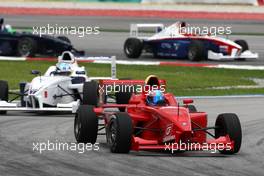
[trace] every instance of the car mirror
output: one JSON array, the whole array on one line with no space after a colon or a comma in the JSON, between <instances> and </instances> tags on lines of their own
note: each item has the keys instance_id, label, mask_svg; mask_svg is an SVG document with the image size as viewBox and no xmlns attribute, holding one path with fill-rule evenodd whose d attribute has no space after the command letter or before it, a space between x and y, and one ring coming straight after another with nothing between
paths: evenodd
<instances>
[{"instance_id":1,"label":"car mirror","mask_svg":"<svg viewBox=\"0 0 264 176\"><path fill-rule=\"evenodd\" d=\"M188 104L192 104L193 103L193 99L184 99L183 102L183 104L188 105Z\"/></svg>"},{"instance_id":2,"label":"car mirror","mask_svg":"<svg viewBox=\"0 0 264 176\"><path fill-rule=\"evenodd\" d=\"M37 70L33 70L32 69L31 74L36 75L40 75L41 73L41 72Z\"/></svg>"}]
</instances>

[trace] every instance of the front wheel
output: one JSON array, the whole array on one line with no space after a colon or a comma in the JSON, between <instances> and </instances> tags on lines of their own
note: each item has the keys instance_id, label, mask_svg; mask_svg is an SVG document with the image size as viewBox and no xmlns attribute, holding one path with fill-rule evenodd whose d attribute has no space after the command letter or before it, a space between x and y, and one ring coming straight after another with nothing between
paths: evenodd
<instances>
[{"instance_id":1,"label":"front wheel","mask_svg":"<svg viewBox=\"0 0 264 176\"><path fill-rule=\"evenodd\" d=\"M206 57L207 53L206 55L206 50L204 46L204 43L201 41L197 40L193 40L193 42L192 40L189 46L188 53L187 52L188 56L188 59L191 61L199 61L208 59Z\"/></svg>"},{"instance_id":2,"label":"front wheel","mask_svg":"<svg viewBox=\"0 0 264 176\"><path fill-rule=\"evenodd\" d=\"M74 122L74 132L76 140L79 143L89 143L93 144L95 143L97 139L98 129L98 119L94 110L93 111L94 106L86 105L80 105L80 106L76 114Z\"/></svg>"},{"instance_id":3,"label":"front wheel","mask_svg":"<svg viewBox=\"0 0 264 176\"><path fill-rule=\"evenodd\" d=\"M239 45L240 45L242 49L241 52L245 52L243 51L249 50L249 47L246 41L244 40L235 40L234 42Z\"/></svg>"},{"instance_id":4,"label":"front wheel","mask_svg":"<svg viewBox=\"0 0 264 176\"><path fill-rule=\"evenodd\" d=\"M107 140L108 144L110 147L111 152L116 153L129 153L131 146L132 133L133 133L132 121L128 114L119 112L114 115L116 117L114 117L110 120L109 125L107 128Z\"/></svg>"},{"instance_id":5,"label":"front wheel","mask_svg":"<svg viewBox=\"0 0 264 176\"><path fill-rule=\"evenodd\" d=\"M221 150L220 153L225 154L234 154L238 152L239 152L241 145L242 137L242 133L240 121L237 115L232 113L224 113L226 114L221 114L217 117L215 125L216 126L215 133L215 137L217 138L221 136L224 136L229 135L230 139L234 142L234 146L233 150Z\"/></svg>"}]
</instances>

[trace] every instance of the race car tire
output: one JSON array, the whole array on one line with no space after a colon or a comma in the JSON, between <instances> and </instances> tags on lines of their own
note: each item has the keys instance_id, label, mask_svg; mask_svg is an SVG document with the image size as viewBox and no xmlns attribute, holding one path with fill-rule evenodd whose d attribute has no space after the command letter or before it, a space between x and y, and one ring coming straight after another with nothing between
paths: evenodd
<instances>
[{"instance_id":1,"label":"race car tire","mask_svg":"<svg viewBox=\"0 0 264 176\"><path fill-rule=\"evenodd\" d=\"M110 151L114 153L129 153L131 146L131 142L133 131L132 121L128 114L123 112L120 112L115 114L115 117L110 120L109 125L107 128L107 142L110 147Z\"/></svg>"},{"instance_id":2,"label":"race car tire","mask_svg":"<svg viewBox=\"0 0 264 176\"><path fill-rule=\"evenodd\" d=\"M9 93L8 83L9 82L5 81L0 80L0 100L4 101L8 101L8 91ZM6 114L7 111L0 111L0 114Z\"/></svg>"},{"instance_id":3,"label":"race car tire","mask_svg":"<svg viewBox=\"0 0 264 176\"><path fill-rule=\"evenodd\" d=\"M71 42L69 38L65 36L58 36L57 38L70 44L71 44Z\"/></svg>"},{"instance_id":4,"label":"race car tire","mask_svg":"<svg viewBox=\"0 0 264 176\"><path fill-rule=\"evenodd\" d=\"M82 104L85 105L90 105L97 106L99 101L99 91L98 93L99 86L97 82L93 81L89 82L85 82L83 86L83 97Z\"/></svg>"},{"instance_id":5,"label":"race car tire","mask_svg":"<svg viewBox=\"0 0 264 176\"><path fill-rule=\"evenodd\" d=\"M18 54L19 56L26 57L32 57L36 54L37 48L37 42L33 39L28 37L24 37L20 39L19 39L17 48Z\"/></svg>"},{"instance_id":6,"label":"race car tire","mask_svg":"<svg viewBox=\"0 0 264 176\"><path fill-rule=\"evenodd\" d=\"M188 108L190 113L194 113L198 112L196 107L193 105L188 105L187 108Z\"/></svg>"},{"instance_id":7,"label":"race car tire","mask_svg":"<svg viewBox=\"0 0 264 176\"><path fill-rule=\"evenodd\" d=\"M131 87L126 87L126 90L115 92L116 102L118 104L128 104L133 92L134 91L129 88ZM126 108L122 107L120 107L118 108L120 112L125 112ZM122 78L119 80L131 80L131 78Z\"/></svg>"},{"instance_id":8,"label":"race car tire","mask_svg":"<svg viewBox=\"0 0 264 176\"><path fill-rule=\"evenodd\" d=\"M76 140L79 143L89 143L93 144L95 143L97 139L98 129L98 118L93 110L94 106L86 105L80 105L75 116L74 125L74 132Z\"/></svg>"},{"instance_id":9,"label":"race car tire","mask_svg":"<svg viewBox=\"0 0 264 176\"><path fill-rule=\"evenodd\" d=\"M188 55L187 55L189 60L192 61L199 61L207 59L206 57L206 53L203 42L198 40L194 40L190 43L188 51Z\"/></svg>"},{"instance_id":10,"label":"race car tire","mask_svg":"<svg viewBox=\"0 0 264 176\"><path fill-rule=\"evenodd\" d=\"M237 115L232 113L223 113L225 114L220 114L217 118L215 124L216 127L215 132L215 137L217 138L221 136L224 136L229 135L230 138L233 142L234 140L234 150L219 150L220 153L225 154L234 154L238 152L240 150L242 138L242 133L240 121Z\"/></svg>"},{"instance_id":11,"label":"race car tire","mask_svg":"<svg viewBox=\"0 0 264 176\"><path fill-rule=\"evenodd\" d=\"M125 42L124 47L124 51L125 55L129 58L136 58L140 57L141 54L143 49L143 44L142 40L141 40L137 38L128 38Z\"/></svg>"},{"instance_id":12,"label":"race car tire","mask_svg":"<svg viewBox=\"0 0 264 176\"><path fill-rule=\"evenodd\" d=\"M130 99L132 95L132 93L129 88L128 86L125 91L120 91L115 93L116 101L117 104L128 104ZM125 112L125 109L127 108L121 107L119 109L120 112Z\"/></svg>"},{"instance_id":13,"label":"race car tire","mask_svg":"<svg viewBox=\"0 0 264 176\"><path fill-rule=\"evenodd\" d=\"M235 40L234 42L242 47L242 50L241 51L243 52L250 49L249 48L249 47L246 41L244 40Z\"/></svg>"}]
</instances>

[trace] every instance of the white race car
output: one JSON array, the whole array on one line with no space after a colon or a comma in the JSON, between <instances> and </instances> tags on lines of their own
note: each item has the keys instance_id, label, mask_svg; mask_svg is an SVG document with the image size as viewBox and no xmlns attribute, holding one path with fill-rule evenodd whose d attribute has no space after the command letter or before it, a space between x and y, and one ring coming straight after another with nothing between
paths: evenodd
<instances>
[{"instance_id":1,"label":"white race car","mask_svg":"<svg viewBox=\"0 0 264 176\"><path fill-rule=\"evenodd\" d=\"M258 53L253 53L249 50L249 46L245 40L240 40L232 41L226 38L220 37L215 35L195 33L189 32L185 22L178 22L167 27L162 24L131 24L130 31L130 38L127 39L124 44L124 52L128 58L138 58L143 52L148 53L152 53L156 57L183 58L187 58L192 61L197 61L209 59L212 60L223 60L246 59L254 59L258 58ZM154 28L156 32L154 35L148 36L146 34L142 34L142 28Z\"/></svg>"},{"instance_id":2,"label":"white race car","mask_svg":"<svg viewBox=\"0 0 264 176\"><path fill-rule=\"evenodd\" d=\"M31 74L38 75L29 83L20 83L20 93L10 92L9 91L8 85L7 81L0 81L0 114L4 114L8 111L23 111L27 112L32 111L55 111L76 112L77 107L81 103L85 104L87 101L91 102L91 100L88 100L90 96L88 91L90 86L93 86L97 84L93 84L94 80L107 79L116 79L116 72L115 57L107 58L111 60L111 77L89 77L87 76L85 68L77 65L77 60L71 52L66 51L62 55L58 57L58 63L54 66L50 66L43 76L39 71L33 70ZM91 57L89 58L80 58L86 60L92 59L95 60L95 59L99 60L100 58ZM17 96L10 100L9 100L9 94L14 94ZM20 101L16 102L14 101L20 97ZM102 57L105 59L107 57Z\"/></svg>"}]
</instances>

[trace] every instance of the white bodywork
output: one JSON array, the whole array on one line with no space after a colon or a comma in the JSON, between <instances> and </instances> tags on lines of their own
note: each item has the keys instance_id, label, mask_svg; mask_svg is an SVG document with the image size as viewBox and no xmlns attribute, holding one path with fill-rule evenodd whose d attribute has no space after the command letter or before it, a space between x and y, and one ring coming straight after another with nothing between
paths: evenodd
<instances>
[{"instance_id":1,"label":"white bodywork","mask_svg":"<svg viewBox=\"0 0 264 176\"><path fill-rule=\"evenodd\" d=\"M22 98L25 102L25 106L21 107L21 102L11 103L4 101L0 101L0 111L62 111L71 112L75 113L80 103L80 98L82 98L83 87L83 83L87 81L105 79L116 79L116 74L115 57L109 58L108 59L111 63L111 77L88 77L84 67L79 67L76 58L69 52L64 52L61 56L58 57L58 64L55 66L50 66L44 75L35 77L30 83L26 83L24 91L26 95ZM59 74L57 65L61 63L66 63L70 65L70 72L65 73L65 72ZM65 53L69 56L67 60L63 59ZM97 58L85 58L86 61L90 59L94 60ZM79 95L81 97L76 99L75 94ZM99 58L96 59L100 60Z\"/></svg>"},{"instance_id":2,"label":"white bodywork","mask_svg":"<svg viewBox=\"0 0 264 176\"><path fill-rule=\"evenodd\" d=\"M221 60L244 59L256 59L259 57L258 53L252 53L251 51L247 50L243 52L241 52L241 46L232 41L228 39L217 36L203 35L185 35L183 31L181 33L180 22L178 22L166 27L162 24L131 24L130 29L130 37L133 37L145 40L146 41L161 40L170 38L177 39L182 39L186 38L195 39L212 40L218 42L226 44L224 45L229 45L235 48L232 49L232 50L230 55L224 55L221 53L216 53L212 51L208 50L208 59L215 60ZM150 37L140 34L139 29L143 29L142 28L148 29L153 28L155 28L156 33Z\"/></svg>"}]
</instances>

